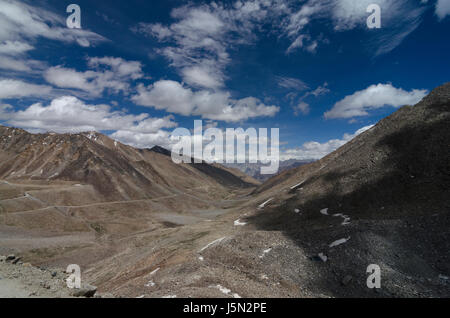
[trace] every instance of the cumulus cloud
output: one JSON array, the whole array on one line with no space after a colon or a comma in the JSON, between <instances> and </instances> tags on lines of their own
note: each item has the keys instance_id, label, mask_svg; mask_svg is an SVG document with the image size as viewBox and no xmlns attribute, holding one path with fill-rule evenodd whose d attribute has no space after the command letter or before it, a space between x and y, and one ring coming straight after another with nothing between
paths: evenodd
<instances>
[{"instance_id":1,"label":"cumulus cloud","mask_svg":"<svg viewBox=\"0 0 450 318\"><path fill-rule=\"evenodd\" d=\"M283 160L295 159L302 160L317 160L322 158L344 145L351 140L357 136L373 127L373 125L367 126L360 129L353 134L346 134L340 139L333 139L323 143L313 141L305 143L302 147L298 148L288 149L284 151L280 154L280 159Z\"/></svg>"},{"instance_id":2,"label":"cumulus cloud","mask_svg":"<svg viewBox=\"0 0 450 318\"><path fill-rule=\"evenodd\" d=\"M42 85L38 85L25 82L19 80L9 79L0 79L0 99L7 99L29 97L48 97L52 90L51 86Z\"/></svg>"},{"instance_id":3,"label":"cumulus cloud","mask_svg":"<svg viewBox=\"0 0 450 318\"><path fill-rule=\"evenodd\" d=\"M87 104L75 97L71 96L64 96L52 100L48 106L41 103L35 103L23 110L15 111L9 107L5 107L0 110L0 119L13 126L29 129L51 130L62 133L67 132L102 131L121 130L133 133L149 134L156 133L163 128L169 128L177 126L172 116L160 118L153 118L146 114L133 115L122 111L113 110L110 105L91 105Z\"/></svg>"},{"instance_id":4,"label":"cumulus cloud","mask_svg":"<svg viewBox=\"0 0 450 318\"><path fill-rule=\"evenodd\" d=\"M181 73L185 82L190 84L195 87L200 87L215 89L219 88L223 86L223 78L219 75L213 72L213 69L208 67L196 66L188 67L182 69Z\"/></svg>"},{"instance_id":5,"label":"cumulus cloud","mask_svg":"<svg viewBox=\"0 0 450 318\"><path fill-rule=\"evenodd\" d=\"M83 72L60 66L52 67L45 71L44 77L47 82L60 88L75 89L83 91L94 97L98 97L106 90L115 93L122 92L129 94L130 82L143 77L141 62L133 61L127 61L120 58L108 57L98 58L88 58L88 65L94 69Z\"/></svg>"},{"instance_id":6,"label":"cumulus cloud","mask_svg":"<svg viewBox=\"0 0 450 318\"><path fill-rule=\"evenodd\" d=\"M268 106L264 104L259 100L253 97L249 97L237 100L232 99L229 93L220 91L214 92L207 90L194 91L184 86L178 82L169 80L161 80L147 87L141 84L137 89L138 93L131 98L138 105L152 107L157 109L188 116L200 116L206 119L218 120L230 122L236 122L262 116L273 116L279 111L279 107L275 106Z\"/></svg>"},{"instance_id":7,"label":"cumulus cloud","mask_svg":"<svg viewBox=\"0 0 450 318\"><path fill-rule=\"evenodd\" d=\"M389 84L379 84L377 85L372 85L365 89L348 96L336 103L332 109L324 114L325 118L349 118L359 116L367 116L369 110L379 108L386 106L398 107L408 105L414 105L427 95L427 90L421 89L414 89L408 92L400 88L396 88Z\"/></svg>"}]
</instances>

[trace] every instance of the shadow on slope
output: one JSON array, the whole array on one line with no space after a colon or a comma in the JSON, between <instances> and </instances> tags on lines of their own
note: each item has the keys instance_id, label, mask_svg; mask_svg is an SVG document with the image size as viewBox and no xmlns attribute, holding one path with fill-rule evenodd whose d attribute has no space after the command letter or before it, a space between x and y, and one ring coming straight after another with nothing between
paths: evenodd
<instances>
[{"instance_id":1,"label":"shadow on slope","mask_svg":"<svg viewBox=\"0 0 450 318\"><path fill-rule=\"evenodd\" d=\"M384 296L404 296L408 297L427 296L450 296L450 285L438 275L450 276L450 170L449 159L450 121L447 113L430 122L407 124L403 128L383 137L372 146L372 151L378 155L369 160L362 159L358 162L359 153L344 154L330 165L330 169L309 179L296 194L276 208L258 213L248 220L258 228L265 231L281 231L315 260L318 253L324 253L329 257L326 263L311 260L311 266L320 271L312 286L317 292L339 297ZM382 270L382 289L376 293L366 287L366 269L369 264L379 264ZM329 244L337 240L350 237L349 242L330 249ZM342 212L351 219L350 224L342 225L342 217L331 216ZM352 276L352 281L343 285L342 278ZM329 208L329 216L319 213L323 208ZM301 215L292 212L297 208L301 210ZM441 111L448 110L448 102Z\"/></svg>"}]
</instances>

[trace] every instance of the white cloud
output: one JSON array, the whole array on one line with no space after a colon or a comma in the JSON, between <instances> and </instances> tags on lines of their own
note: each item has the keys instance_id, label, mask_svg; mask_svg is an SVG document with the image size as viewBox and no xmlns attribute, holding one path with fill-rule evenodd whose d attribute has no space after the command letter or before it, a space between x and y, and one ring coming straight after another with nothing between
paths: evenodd
<instances>
[{"instance_id":1,"label":"white cloud","mask_svg":"<svg viewBox=\"0 0 450 318\"><path fill-rule=\"evenodd\" d=\"M298 10L289 7L288 13L284 16L281 25L282 33L292 41L287 51L288 54L293 52L297 49L301 48L312 53L315 53L321 41L327 42L328 40L321 39L321 35L313 37L314 23L318 22L323 23L324 18L330 20L333 26L335 31L345 31L357 28L367 30L367 48L371 51L374 56L385 54L391 51L401 44L404 39L420 25L426 6L414 0L400 0L396 1L384 0L308 0L303 3ZM375 33L367 29L366 20L369 15L366 11L369 4L376 4L380 5L382 12L382 28Z\"/></svg>"},{"instance_id":2,"label":"white cloud","mask_svg":"<svg viewBox=\"0 0 450 318\"><path fill-rule=\"evenodd\" d=\"M31 71L31 69L27 62L24 60L16 59L6 56L4 56L0 55L0 69L8 70L12 71L27 72Z\"/></svg>"},{"instance_id":3,"label":"white cloud","mask_svg":"<svg viewBox=\"0 0 450 318\"><path fill-rule=\"evenodd\" d=\"M65 17L56 14L47 10L18 1L4 0L0 0L0 41L13 41L32 40L39 37L66 42L76 42L79 40L89 43L94 43L106 40L101 36L91 31L80 29L70 29L65 26Z\"/></svg>"},{"instance_id":4,"label":"white cloud","mask_svg":"<svg viewBox=\"0 0 450 318\"><path fill-rule=\"evenodd\" d=\"M213 69L209 69L208 67L193 66L191 67L186 67L181 71L184 81L189 84L195 87L214 88L219 88L223 86L223 78L219 75L215 74Z\"/></svg>"},{"instance_id":5,"label":"white cloud","mask_svg":"<svg viewBox=\"0 0 450 318\"><path fill-rule=\"evenodd\" d=\"M323 85L318 87L314 90L305 94L304 98L308 96L312 95L316 97L324 95L329 93L330 91L329 87L328 89L328 84L326 81Z\"/></svg>"},{"instance_id":6,"label":"white cloud","mask_svg":"<svg viewBox=\"0 0 450 318\"><path fill-rule=\"evenodd\" d=\"M305 115L309 114L310 110L310 106L309 104L302 101L300 101L298 105L294 107L294 113L297 117L301 112L304 116Z\"/></svg>"},{"instance_id":7,"label":"white cloud","mask_svg":"<svg viewBox=\"0 0 450 318\"><path fill-rule=\"evenodd\" d=\"M305 46L304 41L309 40L310 38L310 36L303 34L301 34L293 41L286 51L287 54L289 54L293 52L299 48L304 48Z\"/></svg>"},{"instance_id":8,"label":"white cloud","mask_svg":"<svg viewBox=\"0 0 450 318\"><path fill-rule=\"evenodd\" d=\"M139 33L147 34L147 35L156 37L159 41L163 41L171 36L172 36L172 31L167 27L166 27L159 23L152 24L144 23L139 23L137 26L132 28L132 31Z\"/></svg>"},{"instance_id":9,"label":"white cloud","mask_svg":"<svg viewBox=\"0 0 450 318\"><path fill-rule=\"evenodd\" d=\"M280 154L280 159L283 160L296 159L301 160L320 159L344 145L351 140L357 136L373 127L373 125L367 126L360 129L353 134L346 134L340 139L333 139L323 143L313 141L305 143L302 147L298 148L288 149L284 151Z\"/></svg>"},{"instance_id":10,"label":"white cloud","mask_svg":"<svg viewBox=\"0 0 450 318\"><path fill-rule=\"evenodd\" d=\"M44 97L48 96L51 92L52 88L49 86L43 85L39 85L27 83L19 80L9 79L0 79L0 99L7 99L27 97Z\"/></svg>"},{"instance_id":11,"label":"white cloud","mask_svg":"<svg viewBox=\"0 0 450 318\"><path fill-rule=\"evenodd\" d=\"M450 1L448 0L438 0L436 4L436 8L435 10L436 14L440 20L444 19L447 15L450 15Z\"/></svg>"},{"instance_id":12,"label":"white cloud","mask_svg":"<svg viewBox=\"0 0 450 318\"><path fill-rule=\"evenodd\" d=\"M357 27L366 27L366 20L369 15L366 11L367 7L371 4L378 4L382 10L382 17L384 18L393 13L391 12L398 9L396 7L395 1L383 0L360 0L356 1L350 0L337 0L334 5L332 9L332 14L334 21L334 26L336 30L346 30L353 29Z\"/></svg>"},{"instance_id":13,"label":"white cloud","mask_svg":"<svg viewBox=\"0 0 450 318\"><path fill-rule=\"evenodd\" d=\"M111 57L105 57L101 58L95 57L93 58L89 58L88 61L89 66L96 68L102 66L108 66L117 76L122 77L128 77L134 80L138 79L143 77L142 68L142 64L137 61L127 61L121 58Z\"/></svg>"},{"instance_id":14,"label":"white cloud","mask_svg":"<svg viewBox=\"0 0 450 318\"><path fill-rule=\"evenodd\" d=\"M65 68L60 66L52 67L45 71L44 76L46 81L60 88L77 89L88 93L94 97L98 97L106 90L115 93L122 92L129 94L130 82L143 77L141 62L131 61L127 61L120 58L106 57L102 58L88 58L88 65L95 70L80 72L74 69Z\"/></svg>"},{"instance_id":15,"label":"white cloud","mask_svg":"<svg viewBox=\"0 0 450 318\"><path fill-rule=\"evenodd\" d=\"M238 45L248 44L255 40L254 30L258 27L260 23L280 14L286 7L285 1L273 0L253 0L249 1L236 1L232 4L224 4L216 2L198 5L190 4L172 10L171 15L175 21L169 25L140 23L133 30L152 36L167 45L158 52L171 61L171 65L177 69L185 82L199 88L214 88L221 87L226 79L225 68L231 61L229 52Z\"/></svg>"},{"instance_id":16,"label":"white cloud","mask_svg":"<svg viewBox=\"0 0 450 318\"><path fill-rule=\"evenodd\" d=\"M408 92L400 88L396 88L389 84L379 84L377 85L372 85L365 89L348 96L336 103L332 109L324 114L325 118L349 118L359 116L367 116L369 110L379 108L386 106L398 107L406 105L413 105L419 102L427 94L427 90L415 89Z\"/></svg>"},{"instance_id":17,"label":"white cloud","mask_svg":"<svg viewBox=\"0 0 450 318\"><path fill-rule=\"evenodd\" d=\"M151 148L154 146L159 146L167 149L171 149L171 148L176 141L172 139L170 133L163 130L159 130L153 133L139 133L130 131L122 130L118 130L109 136L125 144L127 144L137 148Z\"/></svg>"},{"instance_id":18,"label":"white cloud","mask_svg":"<svg viewBox=\"0 0 450 318\"><path fill-rule=\"evenodd\" d=\"M36 47L32 44L41 38L45 38L68 43L77 43L82 46L87 47L94 43L105 41L103 37L87 30L73 29L67 28L65 24L65 17L56 14L47 10L27 4L22 2L10 0L0 0L0 69L16 72L21 72L29 74L41 72L45 63L26 58L27 53Z\"/></svg>"},{"instance_id":19,"label":"white cloud","mask_svg":"<svg viewBox=\"0 0 450 318\"><path fill-rule=\"evenodd\" d=\"M25 42L19 41L9 41L9 40L2 43L0 41L0 69L18 72L32 72L34 67L40 68L42 63L34 60L26 59L24 56L27 52L34 49L34 47Z\"/></svg>"},{"instance_id":20,"label":"white cloud","mask_svg":"<svg viewBox=\"0 0 450 318\"><path fill-rule=\"evenodd\" d=\"M34 47L26 43L19 41L5 41L4 43L0 43L0 54L4 54L11 55L20 54L31 50L35 48Z\"/></svg>"},{"instance_id":21,"label":"white cloud","mask_svg":"<svg viewBox=\"0 0 450 318\"><path fill-rule=\"evenodd\" d=\"M85 103L73 96L64 96L52 100L50 104L46 106L40 103L36 103L21 111L14 111L11 106L4 106L0 108L0 120L6 121L10 125L23 128L34 131L53 131L61 133L69 132L73 133L77 132L92 131L115 131L111 136L123 142L142 147L150 147L154 145L167 145L169 142L169 134L161 129L177 127L172 116L168 116L161 118L153 118L146 114L139 114L137 115L129 114L124 111L119 111L113 110L109 105L90 105Z\"/></svg>"},{"instance_id":22,"label":"white cloud","mask_svg":"<svg viewBox=\"0 0 450 318\"><path fill-rule=\"evenodd\" d=\"M249 97L237 100L231 99L229 93L220 91L214 92L204 90L194 91L177 82L168 80L161 80L147 87L141 84L137 89L138 93L131 99L138 105L152 107L157 109L188 116L200 116L206 119L218 120L230 122L236 122L262 116L273 116L279 111L279 107L265 105L259 100L253 97Z\"/></svg>"},{"instance_id":23,"label":"white cloud","mask_svg":"<svg viewBox=\"0 0 450 318\"><path fill-rule=\"evenodd\" d=\"M339 31L343 31L358 28L362 28L367 29L366 20L368 16L365 9L371 4L378 4L381 9L381 28L380 32L373 32L369 33L368 49L376 56L388 53L400 45L405 38L414 31L415 31L422 21L422 17L425 12L426 8L416 1L412 0L400 0L396 1L384 0L361 0L357 1L347 0L337 0L332 10L335 29Z\"/></svg>"},{"instance_id":24,"label":"white cloud","mask_svg":"<svg viewBox=\"0 0 450 318\"><path fill-rule=\"evenodd\" d=\"M279 86L284 88L291 89L299 91L301 91L305 90L309 88L307 84L299 79L287 77L278 76L277 75L276 80Z\"/></svg>"}]
</instances>

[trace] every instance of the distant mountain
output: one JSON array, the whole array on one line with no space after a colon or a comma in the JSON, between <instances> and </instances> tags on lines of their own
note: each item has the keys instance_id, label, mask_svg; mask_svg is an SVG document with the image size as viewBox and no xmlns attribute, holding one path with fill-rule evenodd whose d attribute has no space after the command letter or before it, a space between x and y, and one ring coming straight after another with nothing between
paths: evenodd
<instances>
[{"instance_id":1,"label":"distant mountain","mask_svg":"<svg viewBox=\"0 0 450 318\"><path fill-rule=\"evenodd\" d=\"M218 164L209 164L203 161L202 163L195 163L193 157L191 166L196 169L221 181L232 186L238 184L242 187L246 187L254 185L258 185L261 183L254 179L243 173L239 169L234 169ZM171 151L159 146L155 146L149 150L155 152L161 154L165 156L171 157ZM237 176L239 180L235 180Z\"/></svg>"},{"instance_id":2,"label":"distant mountain","mask_svg":"<svg viewBox=\"0 0 450 318\"><path fill-rule=\"evenodd\" d=\"M92 185L98 193L107 199L122 200L149 198L171 194L175 192L202 186L239 188L252 186L228 170L215 166L204 164L199 165L181 164L176 164L171 160L169 151L160 147L155 147L151 150L134 148L113 140L102 134L95 132L90 132L75 134L58 134L54 133L38 134L32 134L20 129L0 126L0 179L9 180L39 180L48 182L63 181L69 181Z\"/></svg>"},{"instance_id":3,"label":"distant mountain","mask_svg":"<svg viewBox=\"0 0 450 318\"><path fill-rule=\"evenodd\" d=\"M261 167L266 166L268 164L256 163L239 163L229 164L225 163L224 166L237 169L249 176L257 180L262 182L266 181L272 177L286 170L294 168L308 164L314 162L314 160L303 160L289 159L291 160L279 161L279 170L277 174L273 174L265 175L261 174Z\"/></svg>"}]
</instances>

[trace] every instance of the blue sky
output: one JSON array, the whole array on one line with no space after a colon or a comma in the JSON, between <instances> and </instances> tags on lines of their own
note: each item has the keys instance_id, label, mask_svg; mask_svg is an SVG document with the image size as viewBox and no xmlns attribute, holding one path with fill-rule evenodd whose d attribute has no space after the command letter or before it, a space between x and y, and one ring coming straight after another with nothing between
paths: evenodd
<instances>
[{"instance_id":1,"label":"blue sky","mask_svg":"<svg viewBox=\"0 0 450 318\"><path fill-rule=\"evenodd\" d=\"M283 158L320 158L403 105L416 103L433 88L449 80L450 54L450 0L358 0L310 0L186 1L176 0L154 1L60 1L16 1L0 0L0 123L37 132L52 130L58 132L101 131L120 141L139 147L171 146L170 133L176 127L193 128L193 119L203 119L206 125L222 128L235 127L279 127ZM73 2L81 7L81 30L66 27L66 7ZM381 29L369 29L366 24L368 4L379 4L381 11Z\"/></svg>"}]
</instances>

